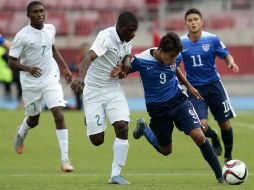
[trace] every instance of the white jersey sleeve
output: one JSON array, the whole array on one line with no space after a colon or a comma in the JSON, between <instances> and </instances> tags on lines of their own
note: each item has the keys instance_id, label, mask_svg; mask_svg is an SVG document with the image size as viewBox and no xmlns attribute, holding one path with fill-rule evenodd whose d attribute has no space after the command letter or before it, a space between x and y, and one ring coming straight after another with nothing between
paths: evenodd
<instances>
[{"instance_id":1,"label":"white jersey sleeve","mask_svg":"<svg viewBox=\"0 0 254 190\"><path fill-rule=\"evenodd\" d=\"M105 54L109 47L109 39L107 39L102 30L97 36L90 49L90 50L94 51L97 55L99 57Z\"/></svg>"},{"instance_id":2,"label":"white jersey sleeve","mask_svg":"<svg viewBox=\"0 0 254 190\"><path fill-rule=\"evenodd\" d=\"M18 33L15 37L9 51L9 56L16 58L19 58L21 55L23 48L24 45L22 44L24 44L22 39L24 38Z\"/></svg>"}]
</instances>

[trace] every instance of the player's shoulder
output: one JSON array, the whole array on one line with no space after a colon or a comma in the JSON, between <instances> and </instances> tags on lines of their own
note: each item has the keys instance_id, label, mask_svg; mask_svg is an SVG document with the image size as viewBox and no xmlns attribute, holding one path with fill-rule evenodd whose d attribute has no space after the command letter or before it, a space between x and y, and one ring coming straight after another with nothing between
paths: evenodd
<instances>
[{"instance_id":1,"label":"player's shoulder","mask_svg":"<svg viewBox=\"0 0 254 190\"><path fill-rule=\"evenodd\" d=\"M202 31L202 33L201 37L199 41L201 42L205 42L209 43L212 42L210 43L215 43L219 41L220 41L218 36L215 34L210 32L204 31Z\"/></svg>"},{"instance_id":2,"label":"player's shoulder","mask_svg":"<svg viewBox=\"0 0 254 190\"><path fill-rule=\"evenodd\" d=\"M152 53L150 53L152 49L157 49L155 48L156 47L145 50L144 51L140 53L135 55L134 57L138 59L149 61L154 60L154 57L150 54Z\"/></svg>"},{"instance_id":3,"label":"player's shoulder","mask_svg":"<svg viewBox=\"0 0 254 190\"><path fill-rule=\"evenodd\" d=\"M185 40L189 39L188 34L189 33L186 33L181 36L180 37L181 40Z\"/></svg>"},{"instance_id":4,"label":"player's shoulder","mask_svg":"<svg viewBox=\"0 0 254 190\"><path fill-rule=\"evenodd\" d=\"M109 39L113 38L116 32L115 29L116 31L115 27L111 27L107 28L103 30L99 31L99 32L97 36L103 37L107 39Z\"/></svg>"},{"instance_id":5,"label":"player's shoulder","mask_svg":"<svg viewBox=\"0 0 254 190\"><path fill-rule=\"evenodd\" d=\"M180 37L181 42L185 45L189 43L190 41L191 43L191 41L188 36L188 33L185 34Z\"/></svg>"},{"instance_id":6,"label":"player's shoulder","mask_svg":"<svg viewBox=\"0 0 254 190\"><path fill-rule=\"evenodd\" d=\"M217 35L213 33L205 31L202 31L202 33L201 37L211 37L212 38L217 37Z\"/></svg>"},{"instance_id":7,"label":"player's shoulder","mask_svg":"<svg viewBox=\"0 0 254 190\"><path fill-rule=\"evenodd\" d=\"M44 24L44 29L48 31L55 31L56 30L54 25L52 24Z\"/></svg>"},{"instance_id":8,"label":"player's shoulder","mask_svg":"<svg viewBox=\"0 0 254 190\"><path fill-rule=\"evenodd\" d=\"M20 30L16 33L16 38L18 37L22 37L21 38L27 35L30 31L30 26L28 25L26 26L25 26Z\"/></svg>"},{"instance_id":9,"label":"player's shoulder","mask_svg":"<svg viewBox=\"0 0 254 190\"><path fill-rule=\"evenodd\" d=\"M55 26L54 25L49 23L45 23L44 26L44 28L49 29L55 29Z\"/></svg>"}]
</instances>

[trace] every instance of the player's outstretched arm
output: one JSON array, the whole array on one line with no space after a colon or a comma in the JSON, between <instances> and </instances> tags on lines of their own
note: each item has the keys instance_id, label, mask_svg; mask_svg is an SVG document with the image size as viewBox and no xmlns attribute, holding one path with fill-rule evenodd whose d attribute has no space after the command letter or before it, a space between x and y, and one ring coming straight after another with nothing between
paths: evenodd
<instances>
[{"instance_id":1,"label":"player's outstretched arm","mask_svg":"<svg viewBox=\"0 0 254 190\"><path fill-rule=\"evenodd\" d=\"M53 45L52 48L53 52L53 56L60 67L63 68L63 72L65 79L66 80L68 84L72 82L72 74L64 60L58 49Z\"/></svg>"},{"instance_id":2,"label":"player's outstretched arm","mask_svg":"<svg viewBox=\"0 0 254 190\"><path fill-rule=\"evenodd\" d=\"M191 94L199 100L203 100L203 97L199 94L198 90L191 85L187 80L179 67L177 67L176 73L177 77L181 84L182 84L188 89Z\"/></svg>"},{"instance_id":3,"label":"player's outstretched arm","mask_svg":"<svg viewBox=\"0 0 254 190\"><path fill-rule=\"evenodd\" d=\"M228 67L229 68L231 69L235 72L239 72L239 67L238 66L234 61L233 57L229 54L224 60Z\"/></svg>"}]
</instances>

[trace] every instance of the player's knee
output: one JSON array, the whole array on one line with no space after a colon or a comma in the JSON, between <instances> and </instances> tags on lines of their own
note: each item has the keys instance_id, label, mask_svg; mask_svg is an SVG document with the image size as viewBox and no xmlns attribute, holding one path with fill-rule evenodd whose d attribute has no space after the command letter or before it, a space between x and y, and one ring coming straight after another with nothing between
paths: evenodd
<instances>
[{"instance_id":1,"label":"player's knee","mask_svg":"<svg viewBox=\"0 0 254 190\"><path fill-rule=\"evenodd\" d=\"M57 124L62 124L64 121L64 117L62 113L61 112L57 112L59 113L54 114L54 119L56 124L59 125Z\"/></svg>"},{"instance_id":2,"label":"player's knee","mask_svg":"<svg viewBox=\"0 0 254 190\"><path fill-rule=\"evenodd\" d=\"M195 142L197 145L202 145L206 140L206 138L203 134L199 134L197 135L193 138Z\"/></svg>"},{"instance_id":3,"label":"player's knee","mask_svg":"<svg viewBox=\"0 0 254 190\"><path fill-rule=\"evenodd\" d=\"M39 123L39 116L37 117L38 116L34 117L29 117L26 121L29 127L33 128L37 126Z\"/></svg>"},{"instance_id":4,"label":"player's knee","mask_svg":"<svg viewBox=\"0 0 254 190\"><path fill-rule=\"evenodd\" d=\"M95 135L90 135L89 138L92 144L96 146L99 146L104 143L104 136L102 135L97 134Z\"/></svg>"},{"instance_id":5,"label":"player's knee","mask_svg":"<svg viewBox=\"0 0 254 190\"><path fill-rule=\"evenodd\" d=\"M114 123L113 124L115 130L116 136L116 137L120 139L128 139L128 122L124 121L118 121Z\"/></svg>"},{"instance_id":6,"label":"player's knee","mask_svg":"<svg viewBox=\"0 0 254 190\"><path fill-rule=\"evenodd\" d=\"M226 131L230 129L231 127L229 120L227 120L224 122L219 124L220 127L222 131Z\"/></svg>"}]
</instances>

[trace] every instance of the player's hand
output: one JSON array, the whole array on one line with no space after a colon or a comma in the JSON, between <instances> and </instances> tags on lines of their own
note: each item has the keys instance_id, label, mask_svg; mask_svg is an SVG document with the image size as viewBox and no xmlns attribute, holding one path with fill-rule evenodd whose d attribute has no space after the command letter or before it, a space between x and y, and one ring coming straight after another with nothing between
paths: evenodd
<instances>
[{"instance_id":1,"label":"player's hand","mask_svg":"<svg viewBox=\"0 0 254 190\"><path fill-rule=\"evenodd\" d=\"M239 72L239 68L237 64L233 62L228 64L228 68L232 69L234 72Z\"/></svg>"},{"instance_id":2,"label":"player's hand","mask_svg":"<svg viewBox=\"0 0 254 190\"><path fill-rule=\"evenodd\" d=\"M193 96L197 99L199 100L203 100L203 98L199 93L197 89L193 87L192 86L189 90L188 88L189 91L192 95Z\"/></svg>"},{"instance_id":3,"label":"player's hand","mask_svg":"<svg viewBox=\"0 0 254 190\"><path fill-rule=\"evenodd\" d=\"M64 75L65 79L67 82L67 84L70 84L72 81L72 73L71 72L68 68L64 70Z\"/></svg>"},{"instance_id":4,"label":"player's hand","mask_svg":"<svg viewBox=\"0 0 254 190\"><path fill-rule=\"evenodd\" d=\"M84 84L84 80L80 77L78 77L72 82L71 87L75 92L81 92L79 93L83 92Z\"/></svg>"},{"instance_id":5,"label":"player's hand","mask_svg":"<svg viewBox=\"0 0 254 190\"><path fill-rule=\"evenodd\" d=\"M119 79L121 79L126 77L126 75L123 69L123 65L121 64L113 68L113 70L111 72L111 78L116 78L118 75Z\"/></svg>"},{"instance_id":6,"label":"player's hand","mask_svg":"<svg viewBox=\"0 0 254 190\"><path fill-rule=\"evenodd\" d=\"M29 73L33 76L37 78L41 76L42 74L42 70L40 68L36 67L29 67L28 70Z\"/></svg>"}]
</instances>

